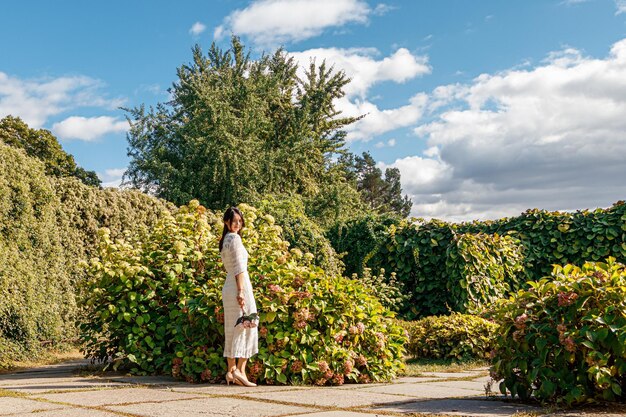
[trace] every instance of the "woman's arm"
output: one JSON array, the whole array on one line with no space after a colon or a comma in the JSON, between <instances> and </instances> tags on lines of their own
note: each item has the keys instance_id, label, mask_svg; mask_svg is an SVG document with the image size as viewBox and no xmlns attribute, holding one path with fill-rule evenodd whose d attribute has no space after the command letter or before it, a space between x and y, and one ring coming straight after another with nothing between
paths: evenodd
<instances>
[{"instance_id":1,"label":"woman's arm","mask_svg":"<svg viewBox=\"0 0 626 417\"><path fill-rule=\"evenodd\" d=\"M245 304L244 293L244 273L242 272L235 276L235 279L237 287L237 301L241 308L243 308Z\"/></svg>"},{"instance_id":2,"label":"woman's arm","mask_svg":"<svg viewBox=\"0 0 626 417\"><path fill-rule=\"evenodd\" d=\"M237 301L239 305L243 308L245 303L244 298L244 273L246 270L246 266L244 262L244 252L245 250L242 243L241 238L238 234L235 234L232 239L232 243L230 247L231 255L234 260L234 264L235 278L237 289Z\"/></svg>"}]
</instances>

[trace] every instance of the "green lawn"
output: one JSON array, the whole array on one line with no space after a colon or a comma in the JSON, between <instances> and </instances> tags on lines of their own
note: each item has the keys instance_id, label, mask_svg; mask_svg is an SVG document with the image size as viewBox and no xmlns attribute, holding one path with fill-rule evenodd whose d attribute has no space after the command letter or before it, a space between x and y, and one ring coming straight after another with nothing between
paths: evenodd
<instances>
[{"instance_id":1,"label":"green lawn","mask_svg":"<svg viewBox=\"0 0 626 417\"><path fill-rule=\"evenodd\" d=\"M471 360L463 361L447 359L422 359L408 358L405 360L406 368L404 376L419 376L426 372L448 372L452 373L461 372L469 370L488 368L489 364L488 361L482 360Z\"/></svg>"}]
</instances>

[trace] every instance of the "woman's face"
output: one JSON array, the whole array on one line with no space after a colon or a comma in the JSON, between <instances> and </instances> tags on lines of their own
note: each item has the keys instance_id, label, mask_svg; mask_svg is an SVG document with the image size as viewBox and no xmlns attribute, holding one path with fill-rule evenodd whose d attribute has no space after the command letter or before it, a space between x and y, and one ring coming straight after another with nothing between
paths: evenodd
<instances>
[{"instance_id":1,"label":"woman's face","mask_svg":"<svg viewBox=\"0 0 626 417\"><path fill-rule=\"evenodd\" d=\"M228 227L230 232L236 233L241 229L242 225L242 220L241 216L236 213L234 213L234 215L233 219L229 222L227 220L226 224Z\"/></svg>"}]
</instances>

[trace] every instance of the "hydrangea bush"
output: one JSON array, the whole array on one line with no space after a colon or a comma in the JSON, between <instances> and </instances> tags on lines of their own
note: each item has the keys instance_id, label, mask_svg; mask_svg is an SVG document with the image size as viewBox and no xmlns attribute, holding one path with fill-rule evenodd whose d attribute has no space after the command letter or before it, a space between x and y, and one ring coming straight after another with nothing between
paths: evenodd
<instances>
[{"instance_id":1,"label":"hydrangea bush","mask_svg":"<svg viewBox=\"0 0 626 417\"><path fill-rule=\"evenodd\" d=\"M192 381L219 381L224 375L226 362L222 356L224 316L222 311L221 290L225 277L217 246L222 227L221 218L193 201L173 215L167 212L153 229L145 233L128 234L124 239L112 240L105 229L101 231L100 256L91 260L87 268L90 278L84 292L84 303L92 319L81 326L86 356L124 366L134 373L167 373ZM394 314L382 306L371 290L354 280L328 274L312 264L313 255L289 248L272 216L245 205L240 205L246 221L242 239L250 255L248 266L260 315L259 332L259 354L251 358L248 374L252 381L269 384L305 383L321 385L390 380L402 369L405 338L404 330L394 320Z\"/></svg>"},{"instance_id":2,"label":"hydrangea bush","mask_svg":"<svg viewBox=\"0 0 626 417\"><path fill-rule=\"evenodd\" d=\"M501 380L500 390L525 399L532 397L544 402L562 403L567 405L595 401L624 401L626 384L626 270L623 264L617 263L613 257L606 262L586 263L581 267L571 265L555 266L551 276L529 284L530 288L526 291L520 291L510 299L502 302L494 316L501 325L493 355L492 376L496 381Z\"/></svg>"}]
</instances>

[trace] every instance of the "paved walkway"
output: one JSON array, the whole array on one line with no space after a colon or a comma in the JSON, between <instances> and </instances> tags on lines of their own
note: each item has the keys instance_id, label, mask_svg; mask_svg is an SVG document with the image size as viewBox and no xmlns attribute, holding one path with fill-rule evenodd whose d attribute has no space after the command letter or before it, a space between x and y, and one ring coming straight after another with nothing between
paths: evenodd
<instances>
[{"instance_id":1,"label":"paved walkway","mask_svg":"<svg viewBox=\"0 0 626 417\"><path fill-rule=\"evenodd\" d=\"M67 362L62 364L33 369L0 376L0 416L35 416L39 417L58 416L76 417L153 416L157 417L220 416L254 417L258 416L359 417L382 415L433 414L475 416L511 416L518 412L542 413L541 409L505 401L501 396L486 398L485 385L489 379L482 370L459 373L429 373L421 377L405 377L388 384L348 385L337 387L280 386L261 386L253 388L215 384L189 384L166 377L93 376L79 377L76 371L87 362Z\"/></svg>"}]
</instances>

